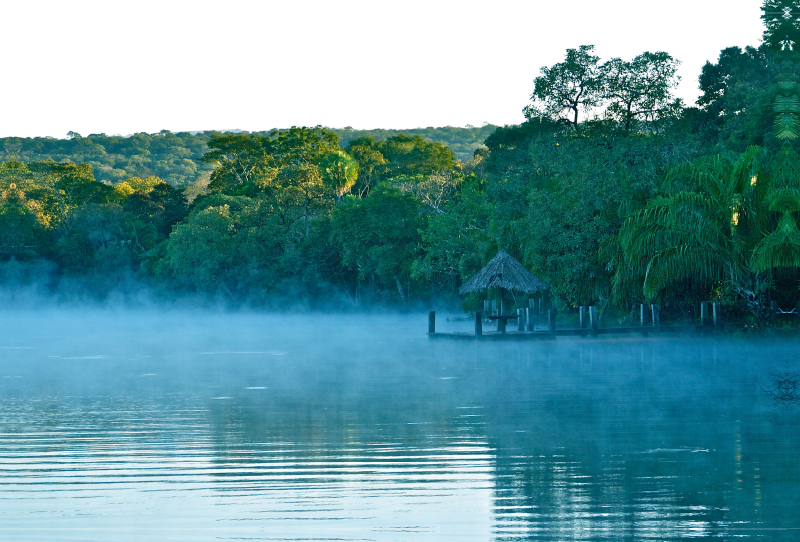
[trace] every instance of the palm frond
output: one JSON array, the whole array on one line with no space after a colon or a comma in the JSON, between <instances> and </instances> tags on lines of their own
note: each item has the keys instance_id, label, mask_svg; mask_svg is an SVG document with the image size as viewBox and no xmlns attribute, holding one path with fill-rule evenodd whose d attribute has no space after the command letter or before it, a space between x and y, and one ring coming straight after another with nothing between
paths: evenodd
<instances>
[{"instance_id":1,"label":"palm frond","mask_svg":"<svg viewBox=\"0 0 800 542\"><path fill-rule=\"evenodd\" d=\"M780 219L775 230L763 238L754 248L751 260L750 267L753 272L758 273L781 267L800 267L800 233L795 220L790 211L785 211Z\"/></svg>"},{"instance_id":2,"label":"palm frond","mask_svg":"<svg viewBox=\"0 0 800 542\"><path fill-rule=\"evenodd\" d=\"M796 212L800 211L800 189L791 187L784 187L773 190L768 194L766 199L768 206L771 211L784 212Z\"/></svg>"}]
</instances>

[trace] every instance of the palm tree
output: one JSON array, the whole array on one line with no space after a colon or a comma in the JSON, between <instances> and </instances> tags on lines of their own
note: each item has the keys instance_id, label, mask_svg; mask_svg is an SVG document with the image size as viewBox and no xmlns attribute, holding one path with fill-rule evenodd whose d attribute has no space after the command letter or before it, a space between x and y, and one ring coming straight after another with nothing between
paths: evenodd
<instances>
[{"instance_id":1,"label":"palm tree","mask_svg":"<svg viewBox=\"0 0 800 542\"><path fill-rule=\"evenodd\" d=\"M769 162L766 151L753 146L740 156L722 155L707 157L671 170L666 180L666 194L649 201L647 207L627 217L617 237L622 254L614 284L616 289L626 288L636 276L643 277L643 293L646 298L654 299L668 289L701 283L711 288L726 285L747 304L748 308L757 316L766 316L766 298L772 270L779 267L800 267L800 232L797 227L797 215L800 210L800 162L796 153L786 146Z\"/></svg>"},{"instance_id":2,"label":"palm tree","mask_svg":"<svg viewBox=\"0 0 800 542\"><path fill-rule=\"evenodd\" d=\"M337 198L337 201L341 201L341 197L349 191L354 186L358 176L358 162L344 151L338 151L330 153L324 157L320 164L320 169L322 173L325 184L333 191Z\"/></svg>"}]
</instances>

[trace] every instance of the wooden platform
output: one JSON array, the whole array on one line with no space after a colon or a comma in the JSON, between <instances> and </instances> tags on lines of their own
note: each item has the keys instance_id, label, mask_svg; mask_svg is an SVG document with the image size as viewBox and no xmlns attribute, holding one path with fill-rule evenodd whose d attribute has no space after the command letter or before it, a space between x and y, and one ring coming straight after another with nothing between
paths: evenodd
<instances>
[{"instance_id":1,"label":"wooden platform","mask_svg":"<svg viewBox=\"0 0 800 542\"><path fill-rule=\"evenodd\" d=\"M586 328L574 328L558 329L554 332L548 331L508 331L504 333L493 331L485 332L478 336L473 333L460 333L456 332L446 333L437 332L427 334L430 339L450 339L498 341L541 340L554 339L560 336L568 336L587 337L603 335L629 335L634 334L642 336L669 334L711 334L721 331L725 328L720 327L693 325L675 325L677 326L641 327L643 326L627 327L601 328L594 330Z\"/></svg>"}]
</instances>

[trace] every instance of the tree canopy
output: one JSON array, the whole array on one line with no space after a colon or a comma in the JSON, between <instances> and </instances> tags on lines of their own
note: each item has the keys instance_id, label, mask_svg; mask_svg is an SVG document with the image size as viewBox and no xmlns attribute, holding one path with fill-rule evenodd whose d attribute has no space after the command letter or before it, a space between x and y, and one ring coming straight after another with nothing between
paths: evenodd
<instances>
[{"instance_id":1,"label":"tree canopy","mask_svg":"<svg viewBox=\"0 0 800 542\"><path fill-rule=\"evenodd\" d=\"M690 317L702 300L727 304L730 313L762 322L770 319L774 302L792 307L800 295L800 70L798 1L768 0L763 3L764 42L746 47L726 47L697 74L701 97L689 106L674 98L679 61L664 51L645 51L629 59L599 59L592 44L566 50L563 61L540 69L521 125L403 130L366 130L295 127L265 131L137 134L127 137L70 133L64 140L10 138L0 139L0 281L14 291L25 284L59 296L68 291L101 298L146 287L162 296L185 295L236 305L267 307L391 305L409 307L442 298L456 304L460 287L502 249L551 286L548 294L559 311L593 303L623 322L637 303L659 302L665 315ZM462 300L464 309L477 309L491 292L471 293ZM530 294L521 293L504 304L524 307Z\"/></svg>"}]
</instances>

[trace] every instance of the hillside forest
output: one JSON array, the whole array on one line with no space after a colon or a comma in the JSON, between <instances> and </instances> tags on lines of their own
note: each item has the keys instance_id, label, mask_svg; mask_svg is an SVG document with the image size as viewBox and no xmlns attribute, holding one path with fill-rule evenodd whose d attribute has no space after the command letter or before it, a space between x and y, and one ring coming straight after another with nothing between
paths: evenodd
<instances>
[{"instance_id":1,"label":"hillside forest","mask_svg":"<svg viewBox=\"0 0 800 542\"><path fill-rule=\"evenodd\" d=\"M326 308L423 307L435 302L458 304L470 312L495 292L458 298L458 288L503 248L549 285L551 302L562 312L581 305L599 305L604 318L624 320L639 303L660 303L664 316L692 317L701 301L720 301L731 315L760 324L772 320L774 303L792 309L800 296L800 52L800 0L765 0L762 7L763 39L759 46L727 47L699 73L700 98L692 105L675 98L679 60L661 51L601 62L590 44L566 50L562 62L541 68L533 81L529 104L520 104L526 120L520 125L373 131L303 127L256 132L159 133L122 136L68 134L67 138L4 138L0 142L0 281L10 300L26 291L59 299L101 300L147 293L153 298L205 300L237 307ZM528 302L518 294L508 305Z\"/></svg>"}]
</instances>

